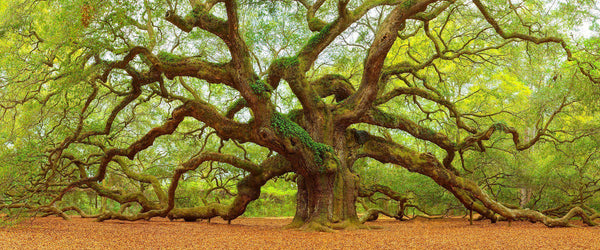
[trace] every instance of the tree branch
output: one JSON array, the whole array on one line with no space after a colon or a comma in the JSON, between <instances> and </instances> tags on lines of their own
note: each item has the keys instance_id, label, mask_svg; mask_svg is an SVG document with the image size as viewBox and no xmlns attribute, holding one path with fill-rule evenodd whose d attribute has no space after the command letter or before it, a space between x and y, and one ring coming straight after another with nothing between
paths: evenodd
<instances>
[{"instance_id":1,"label":"tree branch","mask_svg":"<svg viewBox=\"0 0 600 250\"><path fill-rule=\"evenodd\" d=\"M456 175L447 169L432 155L427 153L423 154L418 153L398 144L380 137L369 136L367 140L363 145L358 154L363 157L369 157L377 160L383 163L391 163L399 165L412 172L416 172L427 176L452 193L468 208L475 210L485 217L496 220L494 213L497 213L507 220L519 220L523 219L535 222L541 222L550 227L562 227L571 226L570 219L576 216L582 218L583 222L591 226L597 225L581 208L577 207L573 208L569 213L561 218L551 218L536 211L525 209L511 209L494 200L475 183L469 180Z\"/></svg>"},{"instance_id":2,"label":"tree branch","mask_svg":"<svg viewBox=\"0 0 600 250\"><path fill-rule=\"evenodd\" d=\"M356 93L348 98L338 109L347 110L337 117L337 123L347 127L369 110L378 93L378 85L386 56L394 43L398 35L398 31L403 29L405 21L409 18L420 12L425 10L429 4L436 2L436 0L423 0L419 1L406 1L396 7L392 11L387 17L377 33L365 60L363 77L359 88Z\"/></svg>"}]
</instances>

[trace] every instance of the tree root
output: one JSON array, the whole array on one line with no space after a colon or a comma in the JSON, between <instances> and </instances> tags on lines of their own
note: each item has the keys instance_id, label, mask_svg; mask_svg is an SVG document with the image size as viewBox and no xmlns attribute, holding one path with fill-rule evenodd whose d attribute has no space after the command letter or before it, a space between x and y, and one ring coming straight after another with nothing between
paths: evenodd
<instances>
[{"instance_id":1,"label":"tree root","mask_svg":"<svg viewBox=\"0 0 600 250\"><path fill-rule=\"evenodd\" d=\"M132 221L145 220L149 220L154 217L165 217L168 212L165 208L161 210L153 210L145 212L132 215L127 215L120 213L110 212L110 211L102 214L96 218L96 221L101 222L107 220L115 220Z\"/></svg>"},{"instance_id":2,"label":"tree root","mask_svg":"<svg viewBox=\"0 0 600 250\"><path fill-rule=\"evenodd\" d=\"M79 209L70 209L73 207L69 207L62 209L52 206L34 206L29 204L23 203L17 203L19 204L0 205L0 210L5 209L26 209L26 212L31 213L36 213L41 212L43 217L46 216L55 215L60 217L66 220L70 220L70 217L64 212L74 210L82 214L86 214Z\"/></svg>"},{"instance_id":3,"label":"tree root","mask_svg":"<svg viewBox=\"0 0 600 250\"><path fill-rule=\"evenodd\" d=\"M303 231L312 232L335 232L334 229L325 225L324 224L313 221L306 223L299 228L298 229Z\"/></svg>"},{"instance_id":4,"label":"tree root","mask_svg":"<svg viewBox=\"0 0 600 250\"><path fill-rule=\"evenodd\" d=\"M291 223L283 227L285 229L297 229L301 227L306 223L300 219L299 220L296 216Z\"/></svg>"},{"instance_id":5,"label":"tree root","mask_svg":"<svg viewBox=\"0 0 600 250\"><path fill-rule=\"evenodd\" d=\"M62 212L73 211L77 212L82 218L97 218L101 215L98 214L94 215L89 215L87 214L79 208L74 206L68 206L70 207L61 208Z\"/></svg>"},{"instance_id":6,"label":"tree root","mask_svg":"<svg viewBox=\"0 0 600 250\"><path fill-rule=\"evenodd\" d=\"M360 223L364 223L368 221L373 221L377 219L379 214L382 214L388 217L393 218L398 220L402 220L402 217L400 217L397 215L395 215L381 209L370 209L359 219Z\"/></svg>"},{"instance_id":7,"label":"tree root","mask_svg":"<svg viewBox=\"0 0 600 250\"><path fill-rule=\"evenodd\" d=\"M580 217L585 224L591 226L595 226L599 225L592 219L592 216L588 216L585 212L581 207L574 207L564 216L560 218L554 219L549 218L547 221L543 221L544 224L550 227L573 226L570 222L570 219L574 217Z\"/></svg>"},{"instance_id":8,"label":"tree root","mask_svg":"<svg viewBox=\"0 0 600 250\"><path fill-rule=\"evenodd\" d=\"M383 227L375 226L371 226L365 225L359 221L347 220L339 222L322 222L312 221L304 222L300 220L296 219L284 227L284 229L295 229L303 231L314 232L334 232L342 230L352 230L369 229L367 230L376 229L380 229Z\"/></svg>"}]
</instances>

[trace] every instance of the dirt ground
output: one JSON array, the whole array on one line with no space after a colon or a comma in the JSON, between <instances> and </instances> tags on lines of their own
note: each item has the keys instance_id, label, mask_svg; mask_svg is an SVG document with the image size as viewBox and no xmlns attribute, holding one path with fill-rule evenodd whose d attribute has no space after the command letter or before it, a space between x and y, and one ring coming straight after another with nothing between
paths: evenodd
<instances>
[{"instance_id":1,"label":"dirt ground","mask_svg":"<svg viewBox=\"0 0 600 250\"><path fill-rule=\"evenodd\" d=\"M190 222L177 221L171 222L165 219L153 219L149 221L127 222L115 221L95 222L91 219L74 218L69 221L52 217L25 221L19 225L7 228L0 228L0 249L183 249L420 249L600 249L600 227L556 228L548 228L540 224L532 224L528 222L513 222L510 227L506 221L492 224L488 221L480 221L470 226L467 219L454 219L432 220L418 219L406 222L384 219L366 224L380 226L384 229L372 230L340 231L333 233L306 232L281 229L284 225L290 222L291 218L242 218L234 220L231 225L219 219L213 219L210 224L206 221Z\"/></svg>"}]
</instances>

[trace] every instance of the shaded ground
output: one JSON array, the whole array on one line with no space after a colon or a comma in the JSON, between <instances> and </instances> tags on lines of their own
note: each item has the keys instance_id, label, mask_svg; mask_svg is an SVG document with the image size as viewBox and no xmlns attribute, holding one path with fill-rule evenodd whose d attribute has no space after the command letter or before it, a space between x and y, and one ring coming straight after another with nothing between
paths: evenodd
<instances>
[{"instance_id":1,"label":"shaded ground","mask_svg":"<svg viewBox=\"0 0 600 250\"><path fill-rule=\"evenodd\" d=\"M57 218L39 218L11 228L0 228L0 249L24 248L29 249L79 249L83 248L104 249L108 248L153 249L161 248L226 249L287 249L291 248L312 249L393 249L404 248L421 249L425 248L446 249L521 249L525 248L560 249L579 248L600 249L600 227L562 228L548 228L539 223L513 222L509 228L507 221L492 224L487 221L477 222L471 226L466 219L425 220L419 219L407 222L400 222L393 220L381 220L367 224L380 226L384 229L374 230L344 231L333 233L311 233L280 229L292 219L268 218L243 218L232 221L231 226L222 220L214 219L209 225L206 221L192 222L171 222L161 219L133 222L108 221L100 223L91 219L73 218L70 222Z\"/></svg>"}]
</instances>

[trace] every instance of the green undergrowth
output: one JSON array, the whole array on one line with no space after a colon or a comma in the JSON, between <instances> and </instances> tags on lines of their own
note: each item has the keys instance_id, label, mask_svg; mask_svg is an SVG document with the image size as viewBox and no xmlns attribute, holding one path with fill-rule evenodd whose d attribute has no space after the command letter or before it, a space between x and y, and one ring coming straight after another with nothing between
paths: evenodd
<instances>
[{"instance_id":1,"label":"green undergrowth","mask_svg":"<svg viewBox=\"0 0 600 250\"><path fill-rule=\"evenodd\" d=\"M260 198L254 201L249 204L246 211L243 216L246 217L287 217L294 216L296 209L296 185L292 182L277 180L279 181L270 181L261 188L261 194Z\"/></svg>"}]
</instances>

